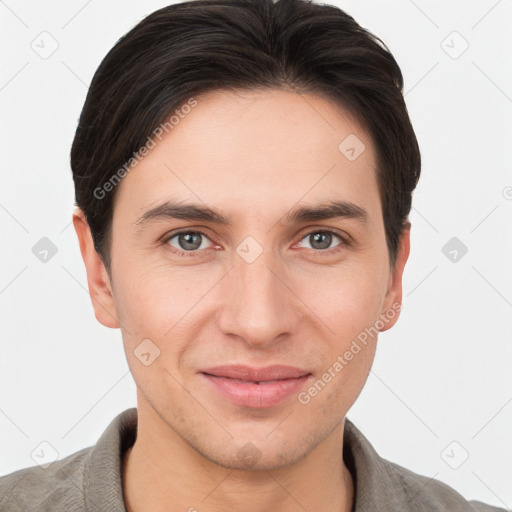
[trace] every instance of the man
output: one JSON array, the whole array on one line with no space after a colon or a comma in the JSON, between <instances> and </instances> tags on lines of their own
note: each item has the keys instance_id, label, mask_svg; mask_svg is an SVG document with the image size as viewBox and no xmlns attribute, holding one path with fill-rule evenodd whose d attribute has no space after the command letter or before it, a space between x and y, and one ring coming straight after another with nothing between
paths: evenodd
<instances>
[{"instance_id":1,"label":"man","mask_svg":"<svg viewBox=\"0 0 512 512\"><path fill-rule=\"evenodd\" d=\"M403 99L401 70L383 43L338 8L296 0L201 0L173 5L148 16L118 42L95 72L70 153L78 208L73 216L97 321L108 327L121 329L126 356L137 387L137 407L117 416L97 443L48 466L23 469L0 479L0 510L225 511L370 511L377 510L488 511L497 509L465 498L439 481L415 474L380 457L346 415L364 386L374 358L378 334L397 323L402 297L402 275L409 253L411 196L420 175L420 152Z\"/></svg>"}]
</instances>

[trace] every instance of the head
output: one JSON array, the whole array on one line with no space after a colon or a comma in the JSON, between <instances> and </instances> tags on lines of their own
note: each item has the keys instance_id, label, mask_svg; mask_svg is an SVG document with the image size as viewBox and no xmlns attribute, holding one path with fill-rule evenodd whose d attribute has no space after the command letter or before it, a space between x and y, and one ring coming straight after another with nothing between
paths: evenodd
<instances>
[{"instance_id":1,"label":"head","mask_svg":"<svg viewBox=\"0 0 512 512\"><path fill-rule=\"evenodd\" d=\"M155 420L175 431L199 453L224 466L244 468L238 453L250 441L260 452L256 468L278 467L302 458L338 428L364 385L373 360L378 334L394 325L400 313L402 272L409 253L409 215L412 195L420 174L420 152L402 95L403 79L398 65L383 42L338 8L297 0L198 0L165 7L147 17L119 40L100 65L92 81L73 142L71 160L78 209L74 217L96 317L105 326L121 329L127 359L138 389L139 407ZM276 363L307 369L311 379L300 395L270 407L242 407L232 404L210 387L201 371L215 365L247 364L258 368ZM288 411L294 415L270 436L266 435Z\"/></svg>"}]
</instances>

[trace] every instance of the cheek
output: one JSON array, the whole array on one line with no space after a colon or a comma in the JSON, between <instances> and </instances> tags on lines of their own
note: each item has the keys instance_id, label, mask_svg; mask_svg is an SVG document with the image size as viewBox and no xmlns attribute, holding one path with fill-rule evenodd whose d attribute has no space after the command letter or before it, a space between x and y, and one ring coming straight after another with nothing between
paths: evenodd
<instances>
[{"instance_id":1,"label":"cheek","mask_svg":"<svg viewBox=\"0 0 512 512\"><path fill-rule=\"evenodd\" d=\"M131 336L152 336L160 338L179 317L184 302L187 302L187 296L193 287L191 284L179 279L179 273L169 271L169 266L150 258L145 258L132 249L123 251L118 247L117 258L113 266L115 270L116 296L116 306L123 325ZM130 255L124 258L123 254Z\"/></svg>"},{"instance_id":2,"label":"cheek","mask_svg":"<svg viewBox=\"0 0 512 512\"><path fill-rule=\"evenodd\" d=\"M200 328L204 313L205 298L219 277L210 273L198 272L192 276L190 272L182 272L178 269L170 270L168 264L137 266L135 259L131 268L124 266L127 271L121 283L117 286L116 303L122 327L123 339L127 356L133 358L133 353L138 351L137 346L147 338L157 347L160 354L155 366L164 365L170 369L176 365L184 351L192 349L199 338L195 331ZM136 367L138 362L134 361Z\"/></svg>"},{"instance_id":3,"label":"cheek","mask_svg":"<svg viewBox=\"0 0 512 512\"><path fill-rule=\"evenodd\" d=\"M173 376L177 375L177 366L183 352L190 347L189 340L195 338L188 319L191 315L189 301L190 287L173 286L171 281L156 270L135 273L132 278L125 281L117 298L121 310L120 315L122 322L122 337L127 360L133 377L139 388L143 390L156 389L164 389L174 382Z\"/></svg>"},{"instance_id":4,"label":"cheek","mask_svg":"<svg viewBox=\"0 0 512 512\"><path fill-rule=\"evenodd\" d=\"M321 343L316 349L324 351L322 368L308 393L312 400L315 395L320 397L315 402L326 414L334 409L338 411L348 411L362 390L367 379L375 356L377 343L377 332L374 327L378 315L380 300L376 300L375 295L359 293L359 287L352 293L342 292L330 294L330 302L326 301L324 307L318 314L329 328L329 332L325 331L325 336Z\"/></svg>"},{"instance_id":5,"label":"cheek","mask_svg":"<svg viewBox=\"0 0 512 512\"><path fill-rule=\"evenodd\" d=\"M347 412L352 406L361 392L368 377L373 361L375 354L375 340L364 345L359 342L359 348L357 353L351 353L350 360L346 359L346 352L341 352L337 358L326 369L324 373L322 373L312 387L319 390L317 394L323 404L322 408L328 411L334 410ZM310 394L316 392L310 388Z\"/></svg>"},{"instance_id":6,"label":"cheek","mask_svg":"<svg viewBox=\"0 0 512 512\"><path fill-rule=\"evenodd\" d=\"M379 276L379 271L375 269L353 267L332 269L327 275L326 271L317 274L324 277L317 280L296 279L298 294L321 322L325 330L329 331L334 338L339 349L366 328L374 324L378 318L385 293L386 274L382 271Z\"/></svg>"},{"instance_id":7,"label":"cheek","mask_svg":"<svg viewBox=\"0 0 512 512\"><path fill-rule=\"evenodd\" d=\"M321 338L321 344L316 343L317 350L322 346L324 353L322 371L310 393L323 396L317 403L328 409L334 407L340 410L348 410L361 391L370 371L375 354L377 338L375 324L378 319L385 290L385 273L381 278L376 271L361 270L354 267L336 273L336 277L324 281L324 287L302 287L302 293L308 294L307 305L311 304L316 317L321 320L322 328L314 333Z\"/></svg>"}]
</instances>

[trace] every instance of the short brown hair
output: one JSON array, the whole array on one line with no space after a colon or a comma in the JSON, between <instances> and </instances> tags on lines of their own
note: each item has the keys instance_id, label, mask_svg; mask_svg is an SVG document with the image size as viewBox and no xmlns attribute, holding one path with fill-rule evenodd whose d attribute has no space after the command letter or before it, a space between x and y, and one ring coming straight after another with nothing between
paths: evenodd
<instances>
[{"instance_id":1,"label":"short brown hair","mask_svg":"<svg viewBox=\"0 0 512 512\"><path fill-rule=\"evenodd\" d=\"M401 235L411 207L412 193L419 179L421 164L420 152L403 97L403 78L400 68L385 44L339 8L306 0L194 0L175 4L158 10L145 18L119 40L102 61L93 78L80 118L71 150L71 165L75 187L76 205L82 209L90 226L96 250L110 273L111 255L111 231L116 187L103 187L138 151L169 116L192 97L215 90L290 89L303 93L314 93L333 100L352 113L373 139L377 155L377 175L390 264L394 265Z\"/></svg>"}]
</instances>

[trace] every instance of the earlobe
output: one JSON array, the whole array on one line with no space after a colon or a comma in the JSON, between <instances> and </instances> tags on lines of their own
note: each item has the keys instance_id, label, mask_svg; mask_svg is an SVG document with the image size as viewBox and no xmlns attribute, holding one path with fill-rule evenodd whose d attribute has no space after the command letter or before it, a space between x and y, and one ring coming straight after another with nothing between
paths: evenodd
<instances>
[{"instance_id":1,"label":"earlobe","mask_svg":"<svg viewBox=\"0 0 512 512\"><path fill-rule=\"evenodd\" d=\"M73 223L78 239L81 253L86 269L89 293L96 318L102 325L112 328L119 328L119 322L114 300L111 282L103 261L95 249L93 240L89 225L83 212L80 208L77 208L73 214Z\"/></svg>"},{"instance_id":2,"label":"earlobe","mask_svg":"<svg viewBox=\"0 0 512 512\"><path fill-rule=\"evenodd\" d=\"M391 328L397 322L400 312L402 301L402 278L404 269L410 253L410 234L411 224L407 221L404 228L399 242L396 260L394 265L391 270L388 288L381 313L381 317L385 320L383 329L378 329L383 332Z\"/></svg>"}]
</instances>

